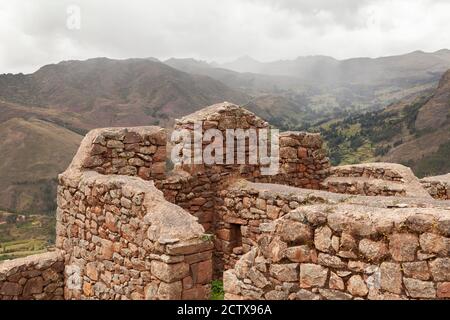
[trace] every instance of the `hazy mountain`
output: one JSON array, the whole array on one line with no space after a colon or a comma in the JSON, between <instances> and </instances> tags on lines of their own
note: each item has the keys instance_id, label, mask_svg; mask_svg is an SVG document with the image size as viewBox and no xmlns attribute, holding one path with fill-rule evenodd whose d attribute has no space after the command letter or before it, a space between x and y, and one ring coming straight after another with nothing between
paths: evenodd
<instances>
[{"instance_id":1,"label":"hazy mountain","mask_svg":"<svg viewBox=\"0 0 450 320\"><path fill-rule=\"evenodd\" d=\"M182 59L171 58L163 62L176 69L192 74L206 75L223 83L230 87L254 96L270 94L279 94L288 91L306 92L311 89L307 82L294 77L262 74L247 72L242 73L219 67L214 64L210 64L204 61L195 60L190 58Z\"/></svg>"},{"instance_id":2,"label":"hazy mountain","mask_svg":"<svg viewBox=\"0 0 450 320\"><path fill-rule=\"evenodd\" d=\"M48 213L53 211L55 207L56 183L57 175L67 167L79 146L82 136L52 123L36 119L26 120L22 118L13 118L0 124L0 152L1 156L0 167L0 209L8 211L26 213Z\"/></svg>"},{"instance_id":3,"label":"hazy mountain","mask_svg":"<svg viewBox=\"0 0 450 320\"><path fill-rule=\"evenodd\" d=\"M450 51L445 49L432 53L418 51L407 54L373 59L369 58L360 58L340 60L325 56L316 56L300 57L294 60L283 60L271 62L260 62L247 56L240 58L233 62L222 64L210 64L192 59L170 59L164 62L175 68L189 73L206 75L253 96L266 95L272 95L283 96L296 103L309 108L323 115L336 116L344 111L349 113L361 111L382 109L390 103L397 102L404 98L430 89L436 86L441 76L450 66Z\"/></svg>"},{"instance_id":4,"label":"hazy mountain","mask_svg":"<svg viewBox=\"0 0 450 320\"><path fill-rule=\"evenodd\" d=\"M441 73L450 68L450 50L445 49L430 53L426 53L421 51L417 51L407 54L394 56L375 58L357 58L342 60L337 60L331 57L325 56L315 56L299 57L294 60L283 60L261 63L249 57L240 58L235 61L223 64L222 67L239 72L250 72L264 74L289 76L330 85L345 84L366 84L373 85L377 84L398 83L419 81L423 81L427 79L434 79L437 73Z\"/></svg>"},{"instance_id":5,"label":"hazy mountain","mask_svg":"<svg viewBox=\"0 0 450 320\"><path fill-rule=\"evenodd\" d=\"M113 60L105 58L97 58L84 61L66 61L58 64L44 66L35 73L28 75L0 75L0 99L20 105L38 107L76 113L82 116L88 122L88 127L144 125L159 123L167 123L175 118L192 112L203 106L224 101L232 101L236 103L246 103L249 99L246 95L228 87L222 83L203 75L188 74L151 59L141 59Z\"/></svg>"}]
</instances>

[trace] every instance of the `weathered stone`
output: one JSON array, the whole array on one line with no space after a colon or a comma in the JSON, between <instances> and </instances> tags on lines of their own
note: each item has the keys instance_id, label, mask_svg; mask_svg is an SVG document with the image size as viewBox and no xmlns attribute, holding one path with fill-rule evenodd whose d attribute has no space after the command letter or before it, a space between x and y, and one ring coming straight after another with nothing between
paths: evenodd
<instances>
[{"instance_id":1,"label":"weathered stone","mask_svg":"<svg viewBox=\"0 0 450 320\"><path fill-rule=\"evenodd\" d=\"M299 244L302 244L308 241L312 240L312 236L313 234L311 229L308 225L294 221L284 220L279 227L279 234L282 240Z\"/></svg>"},{"instance_id":2,"label":"weathered stone","mask_svg":"<svg viewBox=\"0 0 450 320\"><path fill-rule=\"evenodd\" d=\"M135 132L127 132L124 137L124 138L123 142L127 144L137 143L142 142L142 136L139 134Z\"/></svg>"},{"instance_id":3,"label":"weathered stone","mask_svg":"<svg viewBox=\"0 0 450 320\"><path fill-rule=\"evenodd\" d=\"M233 270L229 269L231 270L226 270L223 274L223 287L225 292L233 294L238 295L241 293L241 289L239 283L239 281L235 274Z\"/></svg>"},{"instance_id":4,"label":"weathered stone","mask_svg":"<svg viewBox=\"0 0 450 320\"><path fill-rule=\"evenodd\" d=\"M285 254L284 254L287 258L293 262L301 262L299 263L308 262L312 262L315 260L317 260L317 256L315 250L310 248L308 245L303 245L301 246L296 246L285 249Z\"/></svg>"},{"instance_id":5,"label":"weathered stone","mask_svg":"<svg viewBox=\"0 0 450 320\"><path fill-rule=\"evenodd\" d=\"M205 300L209 299L209 293L206 287L204 286L200 286L202 287L197 287L186 290L183 290L182 295L182 300Z\"/></svg>"},{"instance_id":6,"label":"weathered stone","mask_svg":"<svg viewBox=\"0 0 450 320\"><path fill-rule=\"evenodd\" d=\"M450 281L450 258L436 258L436 259L430 262L429 263L430 270L433 277L434 281Z\"/></svg>"},{"instance_id":7,"label":"weathered stone","mask_svg":"<svg viewBox=\"0 0 450 320\"><path fill-rule=\"evenodd\" d=\"M204 284L210 283L212 279L212 261L210 260L206 260L195 264L191 265L194 281L195 283ZM187 273L189 272L189 268L187 268Z\"/></svg>"},{"instance_id":8,"label":"weathered stone","mask_svg":"<svg viewBox=\"0 0 450 320\"><path fill-rule=\"evenodd\" d=\"M296 263L290 263L288 264L274 264L270 265L269 271L271 275L280 281L285 281L289 282L298 281L298 264Z\"/></svg>"},{"instance_id":9,"label":"weathered stone","mask_svg":"<svg viewBox=\"0 0 450 320\"><path fill-rule=\"evenodd\" d=\"M144 291L145 291L145 299L148 300L156 300L158 297L158 284L154 282L151 282L151 283L147 285Z\"/></svg>"},{"instance_id":10,"label":"weathered stone","mask_svg":"<svg viewBox=\"0 0 450 320\"><path fill-rule=\"evenodd\" d=\"M180 300L182 296L182 284L181 280L176 282L169 283L163 282L161 282L158 289L157 294L158 298L161 300Z\"/></svg>"},{"instance_id":11,"label":"weathered stone","mask_svg":"<svg viewBox=\"0 0 450 320\"><path fill-rule=\"evenodd\" d=\"M347 289L353 296L357 296L362 297L367 295L368 293L368 289L364 281L360 275L354 275L348 280L347 285Z\"/></svg>"},{"instance_id":12,"label":"weathered stone","mask_svg":"<svg viewBox=\"0 0 450 320\"><path fill-rule=\"evenodd\" d=\"M392 234L389 238L389 249L392 256L394 260L402 262L405 261L414 261L417 249L418 249L419 245L418 239L416 235L412 234L404 233L398 233Z\"/></svg>"},{"instance_id":13,"label":"weathered stone","mask_svg":"<svg viewBox=\"0 0 450 320\"><path fill-rule=\"evenodd\" d=\"M86 274L91 280L96 281L98 280L98 272L97 265L95 262L91 262L86 264Z\"/></svg>"},{"instance_id":14,"label":"weathered stone","mask_svg":"<svg viewBox=\"0 0 450 320\"><path fill-rule=\"evenodd\" d=\"M151 263L151 271L154 276L163 281L168 282L172 282L177 280L181 280L189 274L189 265L184 262L172 264L167 264L163 262L154 260Z\"/></svg>"},{"instance_id":15,"label":"weathered stone","mask_svg":"<svg viewBox=\"0 0 450 320\"><path fill-rule=\"evenodd\" d=\"M112 258L114 251L114 249L113 242L109 240L103 239L101 239L101 258L106 260L110 260Z\"/></svg>"},{"instance_id":16,"label":"weathered stone","mask_svg":"<svg viewBox=\"0 0 450 320\"><path fill-rule=\"evenodd\" d=\"M450 242L445 238L441 236L431 233L423 233L425 234L421 234L419 239L420 245L423 251L427 253L433 253L437 254L446 255L450 246Z\"/></svg>"},{"instance_id":17,"label":"weathered stone","mask_svg":"<svg viewBox=\"0 0 450 320\"><path fill-rule=\"evenodd\" d=\"M316 248L320 251L326 252L330 252L332 234L332 230L327 226L323 226L316 229L314 235L314 243Z\"/></svg>"},{"instance_id":18,"label":"weathered stone","mask_svg":"<svg viewBox=\"0 0 450 320\"><path fill-rule=\"evenodd\" d=\"M328 275L328 269L319 265L314 264L302 263L300 266L300 287L303 288L318 287L322 287L325 285Z\"/></svg>"},{"instance_id":19,"label":"weathered stone","mask_svg":"<svg viewBox=\"0 0 450 320\"><path fill-rule=\"evenodd\" d=\"M340 243L340 249L346 251L355 251L357 247L356 241L355 240L349 233L343 232L341 236Z\"/></svg>"},{"instance_id":20,"label":"weathered stone","mask_svg":"<svg viewBox=\"0 0 450 320\"><path fill-rule=\"evenodd\" d=\"M347 265L346 263L342 261L339 257L323 253L319 253L318 258L318 263L325 266L334 268L339 269L345 268Z\"/></svg>"},{"instance_id":21,"label":"weathered stone","mask_svg":"<svg viewBox=\"0 0 450 320\"><path fill-rule=\"evenodd\" d=\"M271 290L265 294L265 299L268 300L286 300L288 297L288 293L283 291L275 290Z\"/></svg>"},{"instance_id":22,"label":"weathered stone","mask_svg":"<svg viewBox=\"0 0 450 320\"><path fill-rule=\"evenodd\" d=\"M107 143L107 147L110 148L116 148L120 149L125 147L124 146L123 142L116 140L108 140Z\"/></svg>"},{"instance_id":23,"label":"weathered stone","mask_svg":"<svg viewBox=\"0 0 450 320\"><path fill-rule=\"evenodd\" d=\"M345 285L343 279L333 272L330 272L329 287L330 289L339 290L343 291L345 289Z\"/></svg>"},{"instance_id":24,"label":"weathered stone","mask_svg":"<svg viewBox=\"0 0 450 320\"><path fill-rule=\"evenodd\" d=\"M256 202L255 204L256 208L262 210L266 210L267 206L266 201L263 199L258 198L257 200L256 198Z\"/></svg>"},{"instance_id":25,"label":"weathered stone","mask_svg":"<svg viewBox=\"0 0 450 320\"><path fill-rule=\"evenodd\" d=\"M398 294L402 294L402 274L400 264L396 263L387 262L383 262L380 266L380 274L381 272L380 279L381 283L380 284L381 289L385 290L392 293Z\"/></svg>"},{"instance_id":26,"label":"weathered stone","mask_svg":"<svg viewBox=\"0 0 450 320\"><path fill-rule=\"evenodd\" d=\"M404 278L403 281L405 285L406 292L410 297L415 298L429 298L431 299L436 297L436 290L433 282L417 280L417 279Z\"/></svg>"},{"instance_id":27,"label":"weathered stone","mask_svg":"<svg viewBox=\"0 0 450 320\"><path fill-rule=\"evenodd\" d=\"M175 255L191 254L203 251L210 250L213 248L213 242L209 241L196 241L194 242L183 242L172 244L167 245L166 249L167 253Z\"/></svg>"},{"instance_id":28,"label":"weathered stone","mask_svg":"<svg viewBox=\"0 0 450 320\"><path fill-rule=\"evenodd\" d=\"M263 273L259 271L255 268L253 266L248 272L248 277L252 282L253 284L259 288L263 288L269 285L270 285L270 283L266 278Z\"/></svg>"},{"instance_id":29,"label":"weathered stone","mask_svg":"<svg viewBox=\"0 0 450 320\"><path fill-rule=\"evenodd\" d=\"M362 254L370 261L378 261L385 257L389 252L387 246L384 242L380 241L378 242L372 241L368 239L362 239L359 244L359 249Z\"/></svg>"},{"instance_id":30,"label":"weathered stone","mask_svg":"<svg viewBox=\"0 0 450 320\"><path fill-rule=\"evenodd\" d=\"M2 286L0 288L0 293L1 295L10 296L17 296L21 294L22 292L22 286L17 283L9 282L3 282Z\"/></svg>"},{"instance_id":31,"label":"weathered stone","mask_svg":"<svg viewBox=\"0 0 450 320\"><path fill-rule=\"evenodd\" d=\"M279 216L280 208L279 208L276 206L271 205L267 205L267 214L268 218L274 220L278 218Z\"/></svg>"},{"instance_id":32,"label":"weathered stone","mask_svg":"<svg viewBox=\"0 0 450 320\"><path fill-rule=\"evenodd\" d=\"M261 239L260 242L261 249L265 257L269 258L273 262L279 262L284 257L286 252L287 246L286 242L282 241L277 237L275 237L269 243L265 244L264 245L265 239ZM268 237L266 239L269 241Z\"/></svg>"},{"instance_id":33,"label":"weathered stone","mask_svg":"<svg viewBox=\"0 0 450 320\"><path fill-rule=\"evenodd\" d=\"M437 297L440 298L450 298L450 282L443 282L437 284Z\"/></svg>"},{"instance_id":34,"label":"weathered stone","mask_svg":"<svg viewBox=\"0 0 450 320\"><path fill-rule=\"evenodd\" d=\"M327 300L350 300L353 298L350 294L346 293L336 290L323 289L319 289L319 293Z\"/></svg>"},{"instance_id":35,"label":"weathered stone","mask_svg":"<svg viewBox=\"0 0 450 320\"><path fill-rule=\"evenodd\" d=\"M281 147L279 151L279 152L281 158L289 159L293 159L297 158L297 149L292 147Z\"/></svg>"},{"instance_id":36,"label":"weathered stone","mask_svg":"<svg viewBox=\"0 0 450 320\"><path fill-rule=\"evenodd\" d=\"M23 289L23 296L28 297L32 296L34 294L38 294L43 292L44 282L42 277L36 277L28 280L25 285Z\"/></svg>"},{"instance_id":37,"label":"weathered stone","mask_svg":"<svg viewBox=\"0 0 450 320\"><path fill-rule=\"evenodd\" d=\"M422 261L418 262L408 262L402 263L402 267L405 277L417 279L422 280L427 280L430 278L430 274L427 263L425 261Z\"/></svg>"},{"instance_id":38,"label":"weathered stone","mask_svg":"<svg viewBox=\"0 0 450 320\"><path fill-rule=\"evenodd\" d=\"M412 215L407 218L405 222L406 226L413 231L418 232L424 232L431 229L436 222L433 216L428 214L422 214L418 214Z\"/></svg>"},{"instance_id":39,"label":"weathered stone","mask_svg":"<svg viewBox=\"0 0 450 320\"><path fill-rule=\"evenodd\" d=\"M320 300L320 296L309 291L304 289L301 289L295 294L294 299L299 300Z\"/></svg>"}]
</instances>

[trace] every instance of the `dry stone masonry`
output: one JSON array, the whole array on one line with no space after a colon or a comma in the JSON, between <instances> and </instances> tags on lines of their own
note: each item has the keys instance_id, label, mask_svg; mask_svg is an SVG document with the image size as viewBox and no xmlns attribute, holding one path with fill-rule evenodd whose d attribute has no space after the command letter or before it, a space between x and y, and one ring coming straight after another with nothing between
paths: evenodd
<instances>
[{"instance_id":1,"label":"dry stone masonry","mask_svg":"<svg viewBox=\"0 0 450 320\"><path fill-rule=\"evenodd\" d=\"M4 262L0 264L0 300L20 300L24 299L43 300L60 300L64 298L64 258L61 251L55 251L13 260Z\"/></svg>"},{"instance_id":2,"label":"dry stone masonry","mask_svg":"<svg viewBox=\"0 0 450 320\"><path fill-rule=\"evenodd\" d=\"M143 179L147 180L154 179L162 179L165 177L166 165L166 152L167 134L164 129L157 127L142 127L138 128L114 128L95 130L92 134L96 138L87 146L86 155L81 166L84 169L92 170L104 174L113 174L135 176L137 175Z\"/></svg>"},{"instance_id":3,"label":"dry stone masonry","mask_svg":"<svg viewBox=\"0 0 450 320\"><path fill-rule=\"evenodd\" d=\"M165 200L162 192L155 187L153 181L147 181L139 177L124 175L108 175L86 169L86 162L92 155L92 149L96 147L96 142L106 136L110 138L114 136L117 141L129 141L127 137L133 132L132 142L143 141L143 145L161 144L163 133L152 127L148 127L128 129L109 129L92 131L85 138L71 165L59 178L57 222L57 239L56 246L65 251L65 299L206 299L209 295L209 288L212 275L212 250L213 244L205 234L202 226L198 224L197 219L181 208ZM144 167L154 167L150 162L136 170L126 172L132 175L139 173ZM118 155L123 146L119 146ZM152 157L159 162L159 158Z\"/></svg>"},{"instance_id":4,"label":"dry stone masonry","mask_svg":"<svg viewBox=\"0 0 450 320\"><path fill-rule=\"evenodd\" d=\"M423 186L430 194L433 198L437 199L446 200L450 200L450 173L445 175L438 176L432 177L428 177L420 180Z\"/></svg>"},{"instance_id":5,"label":"dry stone masonry","mask_svg":"<svg viewBox=\"0 0 450 320\"><path fill-rule=\"evenodd\" d=\"M234 150L234 164L177 163L170 171L168 154L184 142L176 140L171 143L166 130L158 127L96 129L87 134L68 169L60 175L57 199L56 251L0 263L0 299L209 299L212 278L223 278L226 299L450 299L450 208L448 180L438 177L418 180L407 167L395 164L371 164L331 167L320 135L306 132L283 132L279 134L279 172L274 175L264 175L262 164L248 162L256 147L246 145L243 155ZM227 129L258 130L270 128L269 124L241 107L226 102L205 108L176 121L174 130L183 130L197 142L190 150L203 152L210 144L194 134L197 125L201 125L202 133L211 128L227 137ZM248 160L245 164L235 162L243 156ZM224 156L229 151L223 140Z\"/></svg>"},{"instance_id":6,"label":"dry stone masonry","mask_svg":"<svg viewBox=\"0 0 450 320\"><path fill-rule=\"evenodd\" d=\"M227 299L287 299L294 300L345 299L441 299L450 298L450 210L434 208L381 208L377 206L347 204L345 198L307 196L303 194L291 195L289 189L272 191L265 186L242 184L239 198L228 206L228 213L241 220L245 236L252 245L247 247L246 253L236 262L235 267L224 272L224 286ZM247 204L247 209L242 209L241 200ZM269 219L268 211L277 213ZM321 204L306 203L325 202ZM259 224L258 228L251 227Z\"/></svg>"},{"instance_id":7,"label":"dry stone masonry","mask_svg":"<svg viewBox=\"0 0 450 320\"><path fill-rule=\"evenodd\" d=\"M366 164L349 165L334 167L330 170L330 175L322 184L322 189L332 192L373 196L420 197L431 197L428 193L422 186L420 182L409 168L399 164L385 163L364 163Z\"/></svg>"}]
</instances>

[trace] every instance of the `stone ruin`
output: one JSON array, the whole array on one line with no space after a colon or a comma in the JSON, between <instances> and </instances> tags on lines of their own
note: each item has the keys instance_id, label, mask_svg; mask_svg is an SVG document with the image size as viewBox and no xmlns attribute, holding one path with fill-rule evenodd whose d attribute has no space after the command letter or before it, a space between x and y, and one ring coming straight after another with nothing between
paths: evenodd
<instances>
[{"instance_id":1,"label":"stone ruin","mask_svg":"<svg viewBox=\"0 0 450 320\"><path fill-rule=\"evenodd\" d=\"M56 251L0 263L0 299L209 299L211 279L223 279L226 299L313 299L450 299L450 202L448 176L426 178L419 181L409 168L396 164L377 163L331 167L319 135L305 132L282 132L279 137L280 171L274 176L262 175L260 166L247 164L209 165L202 164L178 165L168 170L168 132L158 127L96 129L87 134L68 169L59 176L57 202ZM176 121L175 128L192 132L196 123L201 122L203 130L214 128L222 132L228 129L268 128L269 124L243 108L226 102L208 107ZM247 147L246 156L255 151Z\"/></svg>"}]
</instances>

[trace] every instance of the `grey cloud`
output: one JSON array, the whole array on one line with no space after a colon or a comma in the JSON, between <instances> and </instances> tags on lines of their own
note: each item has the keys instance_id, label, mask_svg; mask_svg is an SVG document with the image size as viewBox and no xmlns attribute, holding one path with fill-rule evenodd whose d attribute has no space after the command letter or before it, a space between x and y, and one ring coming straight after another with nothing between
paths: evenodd
<instances>
[{"instance_id":1,"label":"grey cloud","mask_svg":"<svg viewBox=\"0 0 450 320\"><path fill-rule=\"evenodd\" d=\"M114 58L143 57L151 56L163 59L171 57L191 57L200 59L226 61L247 54L261 60L291 59L301 55L320 54L332 55L338 58L397 54L419 49L430 51L450 46L450 35L445 32L450 26L447 12L450 8L450 3L442 0L424 0L420 1L400 0L229 0L131 0L2 0L0 6L0 72L31 72L45 64L71 59L84 59L97 56L106 56ZM69 30L66 26L68 5L78 5L81 10L81 30Z\"/></svg>"}]
</instances>

